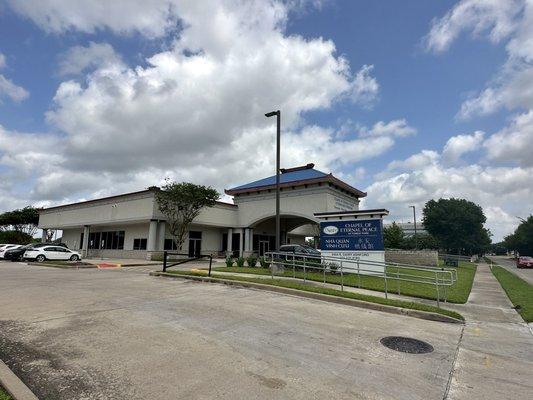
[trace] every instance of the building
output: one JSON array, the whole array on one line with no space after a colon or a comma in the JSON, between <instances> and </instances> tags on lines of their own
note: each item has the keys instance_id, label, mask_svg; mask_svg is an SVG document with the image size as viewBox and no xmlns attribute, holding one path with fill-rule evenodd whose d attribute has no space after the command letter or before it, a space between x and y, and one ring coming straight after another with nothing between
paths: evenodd
<instances>
[{"instance_id":1,"label":"building","mask_svg":"<svg viewBox=\"0 0 533 400\"><path fill-rule=\"evenodd\" d=\"M405 237L411 237L415 235L414 223L410 222L396 222L396 225L401 228L404 233ZM417 221L416 226L416 231L417 235L422 235L427 234L427 232L424 225L421 221ZM391 222L390 224L386 224L385 227L389 227L393 224Z\"/></svg>"},{"instance_id":2,"label":"building","mask_svg":"<svg viewBox=\"0 0 533 400\"><path fill-rule=\"evenodd\" d=\"M39 217L39 228L63 230L63 242L73 249L81 249L83 256L122 258L152 258L166 250L177 250L168 231L165 217L159 210L153 188L142 191L43 209ZM188 237L181 251L190 255L209 254L222 255L228 253L245 256L251 253L261 255L275 247L275 175L267 178L226 190L226 194L233 196L234 204L219 202L213 207L204 209L191 225ZM358 210L360 199L367 194L333 176L314 169L314 163L299 167L281 170L281 243L303 243L306 237L318 236L318 222L314 213Z\"/></svg>"}]
</instances>

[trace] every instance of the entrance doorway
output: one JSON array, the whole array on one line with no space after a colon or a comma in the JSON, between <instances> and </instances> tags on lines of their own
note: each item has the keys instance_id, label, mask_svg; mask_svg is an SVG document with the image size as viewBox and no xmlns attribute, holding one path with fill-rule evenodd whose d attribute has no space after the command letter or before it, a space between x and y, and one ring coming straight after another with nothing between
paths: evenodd
<instances>
[{"instance_id":1,"label":"entrance doorway","mask_svg":"<svg viewBox=\"0 0 533 400\"><path fill-rule=\"evenodd\" d=\"M199 257L201 254L201 244L202 232L196 231L190 231L189 234L189 249L188 253L189 257Z\"/></svg>"},{"instance_id":2,"label":"entrance doorway","mask_svg":"<svg viewBox=\"0 0 533 400\"><path fill-rule=\"evenodd\" d=\"M269 241L267 240L260 240L259 243L259 255L262 256L269 251Z\"/></svg>"}]
</instances>

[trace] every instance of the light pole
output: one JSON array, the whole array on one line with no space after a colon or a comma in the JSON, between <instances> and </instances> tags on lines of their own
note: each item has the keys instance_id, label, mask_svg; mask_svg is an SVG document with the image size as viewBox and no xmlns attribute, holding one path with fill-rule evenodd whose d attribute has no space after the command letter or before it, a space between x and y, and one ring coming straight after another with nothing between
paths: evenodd
<instances>
[{"instance_id":1,"label":"light pole","mask_svg":"<svg viewBox=\"0 0 533 400\"><path fill-rule=\"evenodd\" d=\"M276 156L276 239L275 250L279 252L280 244L280 123L281 115L280 110L276 110L265 114L266 117L270 117L277 116L277 133Z\"/></svg>"},{"instance_id":2,"label":"light pole","mask_svg":"<svg viewBox=\"0 0 533 400\"><path fill-rule=\"evenodd\" d=\"M416 210L414 205L410 206L409 207L413 209L414 228L415 248L416 249L418 248L417 237L417 233L416 216Z\"/></svg>"}]
</instances>

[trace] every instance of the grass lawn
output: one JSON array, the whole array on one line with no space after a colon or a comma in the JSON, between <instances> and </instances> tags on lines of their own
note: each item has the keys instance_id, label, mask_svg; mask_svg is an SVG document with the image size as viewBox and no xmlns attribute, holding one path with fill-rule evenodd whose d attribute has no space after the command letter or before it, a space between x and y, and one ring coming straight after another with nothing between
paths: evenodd
<instances>
[{"instance_id":1,"label":"grass lawn","mask_svg":"<svg viewBox=\"0 0 533 400\"><path fill-rule=\"evenodd\" d=\"M492 265L492 272L499 282L509 298L519 313L526 322L533 322L533 286L513 273L497 265Z\"/></svg>"},{"instance_id":2,"label":"grass lawn","mask_svg":"<svg viewBox=\"0 0 533 400\"><path fill-rule=\"evenodd\" d=\"M467 262L461 262L457 270L457 281L454 286L448 289L448 293L447 300L452 303L466 303L471 290L477 265ZM436 300L436 288L432 285L400 281L400 294L427 299ZM384 292L385 288L384 279L366 275L360 275L360 287L366 289ZM267 268L260 268L218 267L213 269L214 271L255 274L264 275L270 275L270 270ZM344 285L354 287L358 287L359 281L359 276L355 274L348 274L343 277ZM323 282L324 277L323 273L315 272L307 272L305 277L309 280ZM342 277L338 274L334 274L326 273L326 282L340 284ZM391 293L397 293L398 285L397 281L391 279L388 283L388 291ZM287 270L279 276L293 277L293 270ZM393 277L397 270L392 267L388 269L387 275ZM427 273L423 271L415 270L411 270L410 273L422 276ZM296 271L295 277L303 279L305 274L301 271ZM443 298L443 294L441 291L440 295L441 301Z\"/></svg>"},{"instance_id":3,"label":"grass lawn","mask_svg":"<svg viewBox=\"0 0 533 400\"><path fill-rule=\"evenodd\" d=\"M8 395L6 391L0 386L0 400L12 400L12 397Z\"/></svg>"},{"instance_id":4,"label":"grass lawn","mask_svg":"<svg viewBox=\"0 0 533 400\"><path fill-rule=\"evenodd\" d=\"M436 313L452 317L460 320L464 320L463 316L456 312L433 306L414 302L390 299L386 299L382 297L372 296L349 292L315 286L308 285L298 282L279 279L265 280L266 279L237 276L225 276L219 278L229 280L258 283L295 289L310 292L318 293L347 298L355 299L375 303L410 309ZM206 276L206 272L182 271L170 271L168 273L180 275Z\"/></svg>"}]
</instances>

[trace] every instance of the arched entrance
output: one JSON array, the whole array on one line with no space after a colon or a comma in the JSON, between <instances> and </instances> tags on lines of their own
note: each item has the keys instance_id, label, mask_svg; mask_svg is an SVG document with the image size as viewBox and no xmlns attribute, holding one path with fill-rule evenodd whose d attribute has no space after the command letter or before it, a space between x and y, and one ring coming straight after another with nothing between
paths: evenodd
<instances>
[{"instance_id":1,"label":"arched entrance","mask_svg":"<svg viewBox=\"0 0 533 400\"><path fill-rule=\"evenodd\" d=\"M306 237L318 237L318 222L305 216L281 214L281 245L288 244L304 244ZM271 251L275 249L275 235L276 231L275 214L258 220L252 223L249 228L250 251L261 256L266 252Z\"/></svg>"}]
</instances>

